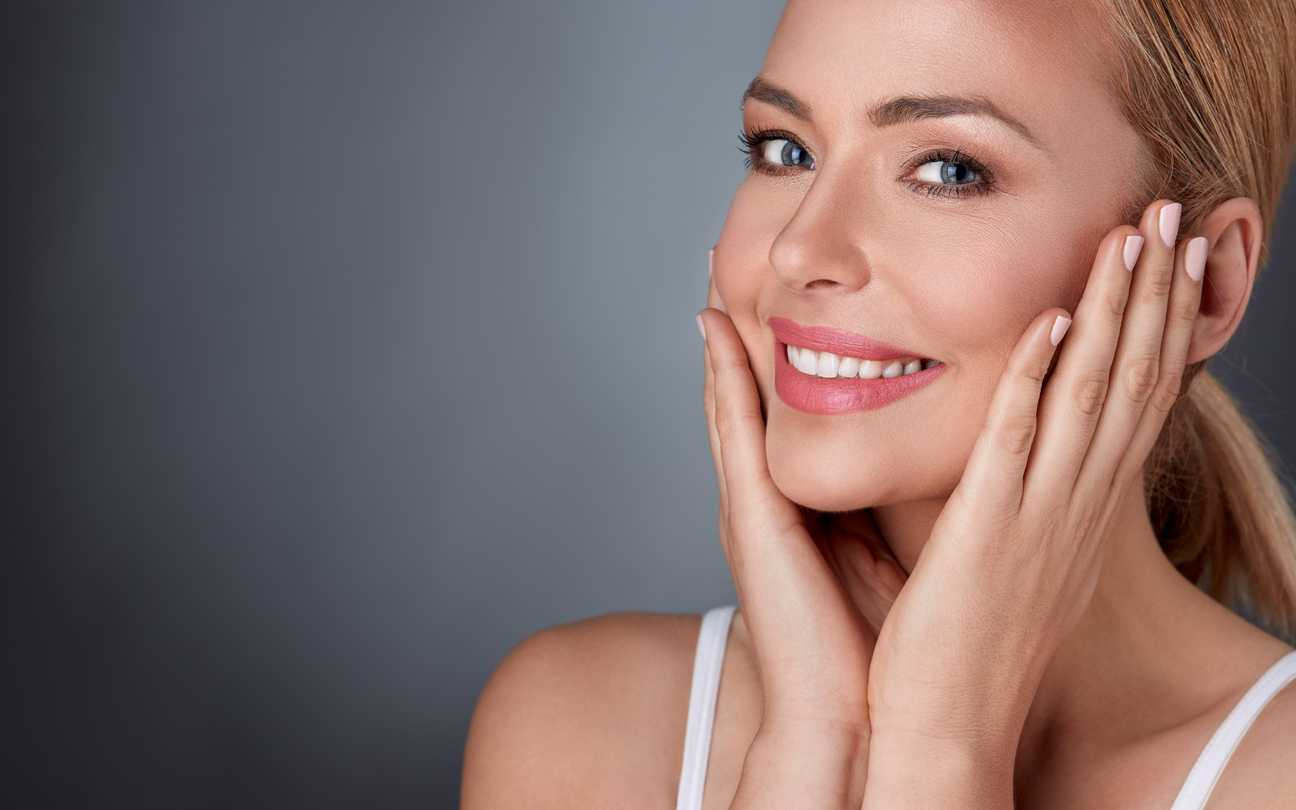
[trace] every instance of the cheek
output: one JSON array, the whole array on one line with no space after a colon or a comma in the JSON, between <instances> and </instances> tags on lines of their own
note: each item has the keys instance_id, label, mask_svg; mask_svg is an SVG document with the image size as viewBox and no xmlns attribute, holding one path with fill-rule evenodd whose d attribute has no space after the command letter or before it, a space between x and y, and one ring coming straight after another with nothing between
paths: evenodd
<instances>
[{"instance_id":1,"label":"cheek","mask_svg":"<svg viewBox=\"0 0 1296 810\"><path fill-rule=\"evenodd\" d=\"M1090 273L1094 253L1107 227L1103 225L1074 229L1024 220L1016 227L994 227L987 223L963 233L951 230L945 239L898 245L887 263L895 267L901 260L908 269L896 283L902 298L913 302L912 323L923 324L935 352L942 351L966 392L974 385L992 391L1021 335L1035 318L1049 308L1060 307L1073 314ZM952 244L967 246L953 251Z\"/></svg>"},{"instance_id":2,"label":"cheek","mask_svg":"<svg viewBox=\"0 0 1296 810\"><path fill-rule=\"evenodd\" d=\"M949 367L933 386L873 412L821 417L795 411L776 400L761 315L788 295L769 270L769 252L775 238L796 211L787 209L789 194L770 195L748 186L736 193L716 250L716 286L747 346L768 415L767 456L775 484L793 501L818 509L836 511L947 497L960 479L1005 364L1025 328L1044 310L1057 305L1072 313L1082 292L1094 251L1106 228L1096 226L1084 230L1049 224L1066 218L1023 214L1021 218L1003 217L1012 227L966 217L941 223L893 215L867 236L873 288L860 298L861 310L892 325L900 341L924 349ZM935 234L939 237L915 238L914 234Z\"/></svg>"},{"instance_id":3,"label":"cheek","mask_svg":"<svg viewBox=\"0 0 1296 810\"><path fill-rule=\"evenodd\" d=\"M769 254L774 240L795 213L796 200L788 200L788 195L771 194L749 181L744 181L735 193L717 242L714 267L715 286L744 338L748 339L751 324L744 322L755 314L756 303L765 285L773 281L769 266Z\"/></svg>"},{"instance_id":4,"label":"cheek","mask_svg":"<svg viewBox=\"0 0 1296 810\"><path fill-rule=\"evenodd\" d=\"M1011 346L1034 317L1051 306L1064 306L1070 311L1083 288L1089 264L1077 261L1083 250L1076 239L1047 238L1055 235L1024 228L1011 230L987 228L979 232L966 234L962 242L969 247L952 251L951 246L959 244L959 234L950 234L944 245L932 240L922 245L903 248L909 268L907 291L916 294L921 290L927 291L922 301L925 316L953 327L948 337L955 348L999 348L1008 340ZM1099 240L1093 239L1089 257Z\"/></svg>"}]
</instances>

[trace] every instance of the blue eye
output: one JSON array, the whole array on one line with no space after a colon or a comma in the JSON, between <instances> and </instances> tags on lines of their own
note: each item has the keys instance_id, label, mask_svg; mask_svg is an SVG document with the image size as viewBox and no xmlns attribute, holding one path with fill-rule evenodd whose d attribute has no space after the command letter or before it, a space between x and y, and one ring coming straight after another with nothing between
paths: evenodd
<instances>
[{"instance_id":1,"label":"blue eye","mask_svg":"<svg viewBox=\"0 0 1296 810\"><path fill-rule=\"evenodd\" d=\"M981 177L978 172L965 164L946 160L934 160L921 164L916 171L916 176L920 181L937 185L967 185L975 182Z\"/></svg>"},{"instance_id":2,"label":"blue eye","mask_svg":"<svg viewBox=\"0 0 1296 810\"><path fill-rule=\"evenodd\" d=\"M761 154L763 160L767 163L777 166L808 168L813 168L813 161L809 154L802 146L791 140L780 138L771 138L764 143Z\"/></svg>"}]
</instances>

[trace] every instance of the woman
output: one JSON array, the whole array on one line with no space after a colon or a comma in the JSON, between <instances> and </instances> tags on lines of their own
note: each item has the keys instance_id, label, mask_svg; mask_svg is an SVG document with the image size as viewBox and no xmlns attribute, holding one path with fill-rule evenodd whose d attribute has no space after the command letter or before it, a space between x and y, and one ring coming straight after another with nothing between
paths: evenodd
<instances>
[{"instance_id":1,"label":"woman","mask_svg":"<svg viewBox=\"0 0 1296 810\"><path fill-rule=\"evenodd\" d=\"M1201 367L1235 332L1252 288L1296 138L1296 11L1289 0L1094 0L1090 3L845 0L791 0L742 107L751 170L736 195L715 250L709 307L698 317L705 341L706 407L720 490L720 533L742 608L728 631L723 612L697 617L613 615L539 633L508 656L484 692L470 733L464 776L464 807L613 807L1122 808L1295 806L1296 691L1281 688L1296 672L1290 648L1217 602L1240 603L1278 632L1289 628L1296 596L1296 536L1284 494L1242 417Z\"/></svg>"}]
</instances>

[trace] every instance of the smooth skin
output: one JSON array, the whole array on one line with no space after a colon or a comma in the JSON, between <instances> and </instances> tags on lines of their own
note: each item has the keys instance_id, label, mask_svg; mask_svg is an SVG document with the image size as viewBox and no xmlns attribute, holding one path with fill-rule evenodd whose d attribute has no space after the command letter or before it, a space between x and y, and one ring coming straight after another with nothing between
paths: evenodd
<instances>
[{"instance_id":1,"label":"smooth skin","mask_svg":"<svg viewBox=\"0 0 1296 810\"><path fill-rule=\"evenodd\" d=\"M794 166L756 164L738 190L719 240L705 326L705 403L720 492L720 535L741 602L724 666L704 807L1168 808L1205 742L1243 693L1288 648L1209 599L1179 575L1161 552L1144 511L1141 470L1188 364L1212 356L1237 328L1253 284L1264 228L1251 200L1228 200L1167 246L1160 233L1167 199L1149 204L1135 227L1125 224L1130 190L1146 167L1137 139L1108 99L1102 71L1110 61L1083 4L792 0L759 75L785 94L746 99L743 127L794 139L813 160ZM483 693L470 732L464 772L463 807L673 807L677 787L698 618L621 613L542 632L510 652ZM851 330L942 360L948 368L934 384L876 411L825 416L791 410L773 391L773 316ZM1296 750L1296 692L1286 690L1261 714L1217 786L1210 808L1296 807L1291 751ZM1030 134L986 116L964 115L880 124L868 114L887 98L934 94L988 99ZM930 151L972 153L993 170L994 188L981 195L938 196L916 179ZM1189 243L1205 238L1204 283L1188 273ZM1144 239L1132 273L1123 260L1130 236ZM1058 347L1051 340L1059 315L1075 318Z\"/></svg>"}]
</instances>

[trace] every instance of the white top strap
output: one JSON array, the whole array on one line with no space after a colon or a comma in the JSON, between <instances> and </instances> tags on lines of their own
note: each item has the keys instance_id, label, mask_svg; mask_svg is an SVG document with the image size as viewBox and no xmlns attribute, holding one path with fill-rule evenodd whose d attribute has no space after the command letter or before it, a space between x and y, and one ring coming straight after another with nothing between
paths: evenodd
<instances>
[{"instance_id":1,"label":"white top strap","mask_svg":"<svg viewBox=\"0 0 1296 810\"><path fill-rule=\"evenodd\" d=\"M703 618L695 657L688 711L684 751L676 809L681 810L701 810L720 679L730 626L736 607L730 606L710 610Z\"/></svg>"},{"instance_id":2,"label":"white top strap","mask_svg":"<svg viewBox=\"0 0 1296 810\"><path fill-rule=\"evenodd\" d=\"M1173 805L1171 810L1203 810L1220 776L1237 746L1256 718L1271 700L1296 677L1296 651L1277 661L1246 693L1207 744L1193 768Z\"/></svg>"}]
</instances>

